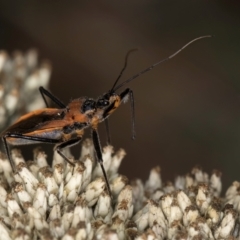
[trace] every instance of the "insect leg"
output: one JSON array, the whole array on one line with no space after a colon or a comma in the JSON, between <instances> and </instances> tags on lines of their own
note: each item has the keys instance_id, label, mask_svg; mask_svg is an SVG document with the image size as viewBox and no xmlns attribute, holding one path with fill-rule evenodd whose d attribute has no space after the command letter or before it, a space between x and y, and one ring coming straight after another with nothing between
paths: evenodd
<instances>
[{"instance_id":1,"label":"insect leg","mask_svg":"<svg viewBox=\"0 0 240 240\"><path fill-rule=\"evenodd\" d=\"M10 153L8 145L6 139L5 135L2 139L3 139L4 146L7 154L7 156L9 160L11 167L13 171L14 174L16 171L12 158L10 157Z\"/></svg>"},{"instance_id":2,"label":"insect leg","mask_svg":"<svg viewBox=\"0 0 240 240\"><path fill-rule=\"evenodd\" d=\"M70 147L80 142L82 138L83 137L76 137L76 138L68 140L68 141L63 142L56 146L56 150L59 155L65 159L63 160L65 160L70 164L73 166L75 166L75 164L70 161L63 153L61 150L66 147Z\"/></svg>"},{"instance_id":3,"label":"insect leg","mask_svg":"<svg viewBox=\"0 0 240 240\"><path fill-rule=\"evenodd\" d=\"M131 111L131 116L132 132L132 139L135 139L136 135L135 128L135 107L134 98L133 91L130 89L128 88L126 89L121 93L120 94L121 101L123 101L123 103L128 96L130 97Z\"/></svg>"},{"instance_id":4,"label":"insect leg","mask_svg":"<svg viewBox=\"0 0 240 240\"><path fill-rule=\"evenodd\" d=\"M107 117L104 121L107 135L107 144L110 145L111 143L111 139L109 125L109 121Z\"/></svg>"},{"instance_id":5,"label":"insect leg","mask_svg":"<svg viewBox=\"0 0 240 240\"><path fill-rule=\"evenodd\" d=\"M47 96L57 105L61 108L66 108L66 105L61 102L60 100L47 90L41 86L40 85L39 90L45 103L48 108L49 106L47 102L46 97Z\"/></svg>"},{"instance_id":6,"label":"insect leg","mask_svg":"<svg viewBox=\"0 0 240 240\"><path fill-rule=\"evenodd\" d=\"M8 158L10 162L10 164L14 173L16 172L13 161L11 157L10 152L7 141L7 138L11 138L22 139L34 141L38 142L51 143L58 143L59 141L59 140L44 138L30 136L26 136L21 134L13 133L7 133L2 137L6 151Z\"/></svg>"},{"instance_id":7,"label":"insect leg","mask_svg":"<svg viewBox=\"0 0 240 240\"><path fill-rule=\"evenodd\" d=\"M94 128L92 128L92 137L94 146L97 156L98 162L100 165L103 173L107 188L109 195L112 196L109 183L106 172L103 165L102 152L102 151L101 147L98 133L96 129Z\"/></svg>"}]
</instances>

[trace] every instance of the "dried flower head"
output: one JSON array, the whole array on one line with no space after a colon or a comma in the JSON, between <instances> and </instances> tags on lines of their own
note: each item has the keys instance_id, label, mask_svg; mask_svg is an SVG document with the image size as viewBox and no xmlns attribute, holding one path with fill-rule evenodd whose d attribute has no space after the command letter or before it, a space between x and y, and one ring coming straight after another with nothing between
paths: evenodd
<instances>
[{"instance_id":1,"label":"dried flower head","mask_svg":"<svg viewBox=\"0 0 240 240\"><path fill-rule=\"evenodd\" d=\"M0 183L0 210L1 214L0 229L1 233L0 239L131 239L230 239L239 237L239 189L240 183L236 182L227 190L225 198L220 198L221 186L221 173L215 170L210 177L198 167L194 168L190 174L177 177L174 183L162 183L160 167L156 167L151 170L149 177L145 184L139 179L129 184L127 178L118 173L119 164L125 155L123 149L113 154L113 148L108 146L103 149L103 160L107 162L107 171L113 195L112 200L106 190L105 182L99 171L99 167L94 157L92 144L90 140L85 140L82 145L82 153L74 168L55 153L51 166L47 164L45 153L38 149L34 151L34 161L25 162L19 150L14 149L11 154L19 172L13 175L8 161L4 153L0 157L1 174Z\"/></svg>"}]
</instances>

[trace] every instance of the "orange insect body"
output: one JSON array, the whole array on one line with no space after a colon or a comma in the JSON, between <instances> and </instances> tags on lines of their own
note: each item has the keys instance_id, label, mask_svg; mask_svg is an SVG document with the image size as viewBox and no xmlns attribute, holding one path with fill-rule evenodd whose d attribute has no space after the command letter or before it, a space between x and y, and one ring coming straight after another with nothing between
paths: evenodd
<instances>
[{"instance_id":1,"label":"orange insect body","mask_svg":"<svg viewBox=\"0 0 240 240\"><path fill-rule=\"evenodd\" d=\"M84 133L84 129L90 127L92 130L92 137L98 161L101 167L105 179L108 192L111 195L110 187L103 164L101 147L97 130L98 124L104 120L107 125L107 118L119 107L122 102L126 102L126 98L130 97L131 102L133 137L135 136L134 126L134 104L133 91L128 88L119 94L116 93L117 90L129 82L153 68L159 64L172 58L189 45L197 40L212 36L202 36L191 41L185 45L179 50L167 58L154 64L120 84L116 86L121 76L127 65L127 60L131 51L128 52L125 59L125 64L119 76L110 91L95 100L88 98L80 98L73 100L66 106L57 98L41 86L39 90L47 106L46 96L48 97L60 107L58 108L46 108L34 111L31 112L19 118L17 122L11 126L1 134L12 169L14 170L14 164L11 158L8 144L13 145L19 145L32 144L40 142L45 143L56 144L55 150L69 163L74 166L74 164L63 154L62 149L66 147L69 147L80 142Z\"/></svg>"}]
</instances>

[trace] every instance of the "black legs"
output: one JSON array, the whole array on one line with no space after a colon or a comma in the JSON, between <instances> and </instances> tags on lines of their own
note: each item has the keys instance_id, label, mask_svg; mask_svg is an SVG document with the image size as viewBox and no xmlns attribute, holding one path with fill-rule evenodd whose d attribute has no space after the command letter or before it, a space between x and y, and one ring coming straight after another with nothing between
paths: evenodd
<instances>
[{"instance_id":1,"label":"black legs","mask_svg":"<svg viewBox=\"0 0 240 240\"><path fill-rule=\"evenodd\" d=\"M132 139L135 139L136 135L135 128L135 107L133 91L130 89L128 88L126 89L119 95L122 102L123 101L124 103L125 98L126 98L130 97L131 111L131 117L132 133Z\"/></svg>"},{"instance_id":2,"label":"black legs","mask_svg":"<svg viewBox=\"0 0 240 240\"><path fill-rule=\"evenodd\" d=\"M8 146L7 140L8 136L9 138L22 139L24 143L25 139L27 141L40 142L45 143L56 144L60 142L59 140L53 139L44 138L40 137L28 136L20 134L10 133L9 133L4 136L3 137L3 141L6 151L8 157L12 168L15 173L15 167L12 159L10 155L9 147ZM64 142L63 142L56 146L56 150L60 156L62 156L64 159L65 160L73 166L75 166L75 164L70 161L62 152L61 150L66 147L70 147L80 142L82 138L83 137L77 137Z\"/></svg>"},{"instance_id":3,"label":"black legs","mask_svg":"<svg viewBox=\"0 0 240 240\"><path fill-rule=\"evenodd\" d=\"M111 191L109 183L106 172L103 165L102 152L102 151L99 138L98 133L96 129L92 128L92 136L93 142L97 157L98 161L98 162L100 165L103 173L107 188L109 194L111 197Z\"/></svg>"},{"instance_id":4,"label":"black legs","mask_svg":"<svg viewBox=\"0 0 240 240\"><path fill-rule=\"evenodd\" d=\"M81 141L82 137L77 137L73 139L71 139L69 140L59 144L59 145L56 146L56 150L58 154L64 158L64 160L65 160L70 164L73 166L75 166L75 164L70 161L62 152L61 150L66 147L70 147L77 144Z\"/></svg>"},{"instance_id":5,"label":"black legs","mask_svg":"<svg viewBox=\"0 0 240 240\"><path fill-rule=\"evenodd\" d=\"M61 108L66 108L65 104L63 104L60 100L47 90L45 89L41 86L40 88L39 86L39 90L45 103L48 108L49 106L47 102L46 97L46 96L50 98L53 102Z\"/></svg>"},{"instance_id":6,"label":"black legs","mask_svg":"<svg viewBox=\"0 0 240 240\"><path fill-rule=\"evenodd\" d=\"M104 121L107 135L107 144L110 145L111 143L111 138L110 134L109 121L107 117Z\"/></svg>"}]
</instances>

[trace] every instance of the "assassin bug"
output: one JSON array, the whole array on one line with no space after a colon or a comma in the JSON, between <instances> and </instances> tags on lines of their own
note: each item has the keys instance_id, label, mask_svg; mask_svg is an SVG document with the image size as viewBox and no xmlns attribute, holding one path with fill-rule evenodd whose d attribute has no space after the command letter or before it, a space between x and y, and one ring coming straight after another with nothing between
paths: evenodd
<instances>
[{"instance_id":1,"label":"assassin bug","mask_svg":"<svg viewBox=\"0 0 240 240\"><path fill-rule=\"evenodd\" d=\"M118 77L109 91L101 96L96 100L90 98L84 97L73 100L67 105L64 104L57 98L48 91L42 87L39 88L41 94L46 104L47 108L40 109L29 113L21 117L16 123L11 126L0 135L2 137L6 152L13 170L15 173L15 169L13 161L10 155L9 145L21 145L32 144L41 142L44 143L57 144L55 150L69 163L74 166L74 164L63 154L62 149L66 147L70 147L80 142L86 128L91 128L92 132L92 138L98 161L101 167L109 194L111 195L110 185L103 165L102 152L97 129L100 122L104 121L107 123L108 117L119 107L122 102L125 102L126 98L130 97L131 104L132 126L132 135L135 139L134 101L133 92L131 89L127 88L119 94L115 92L134 79L151 70L156 66L172 58L182 51L186 47L194 42L203 38L212 37L209 35L205 36L202 36L189 42L176 52L167 58L160 61L143 70L125 81L117 85L118 82L127 65L128 56L133 50L128 52L125 58L125 64ZM48 97L60 108L49 108L46 97Z\"/></svg>"}]
</instances>

